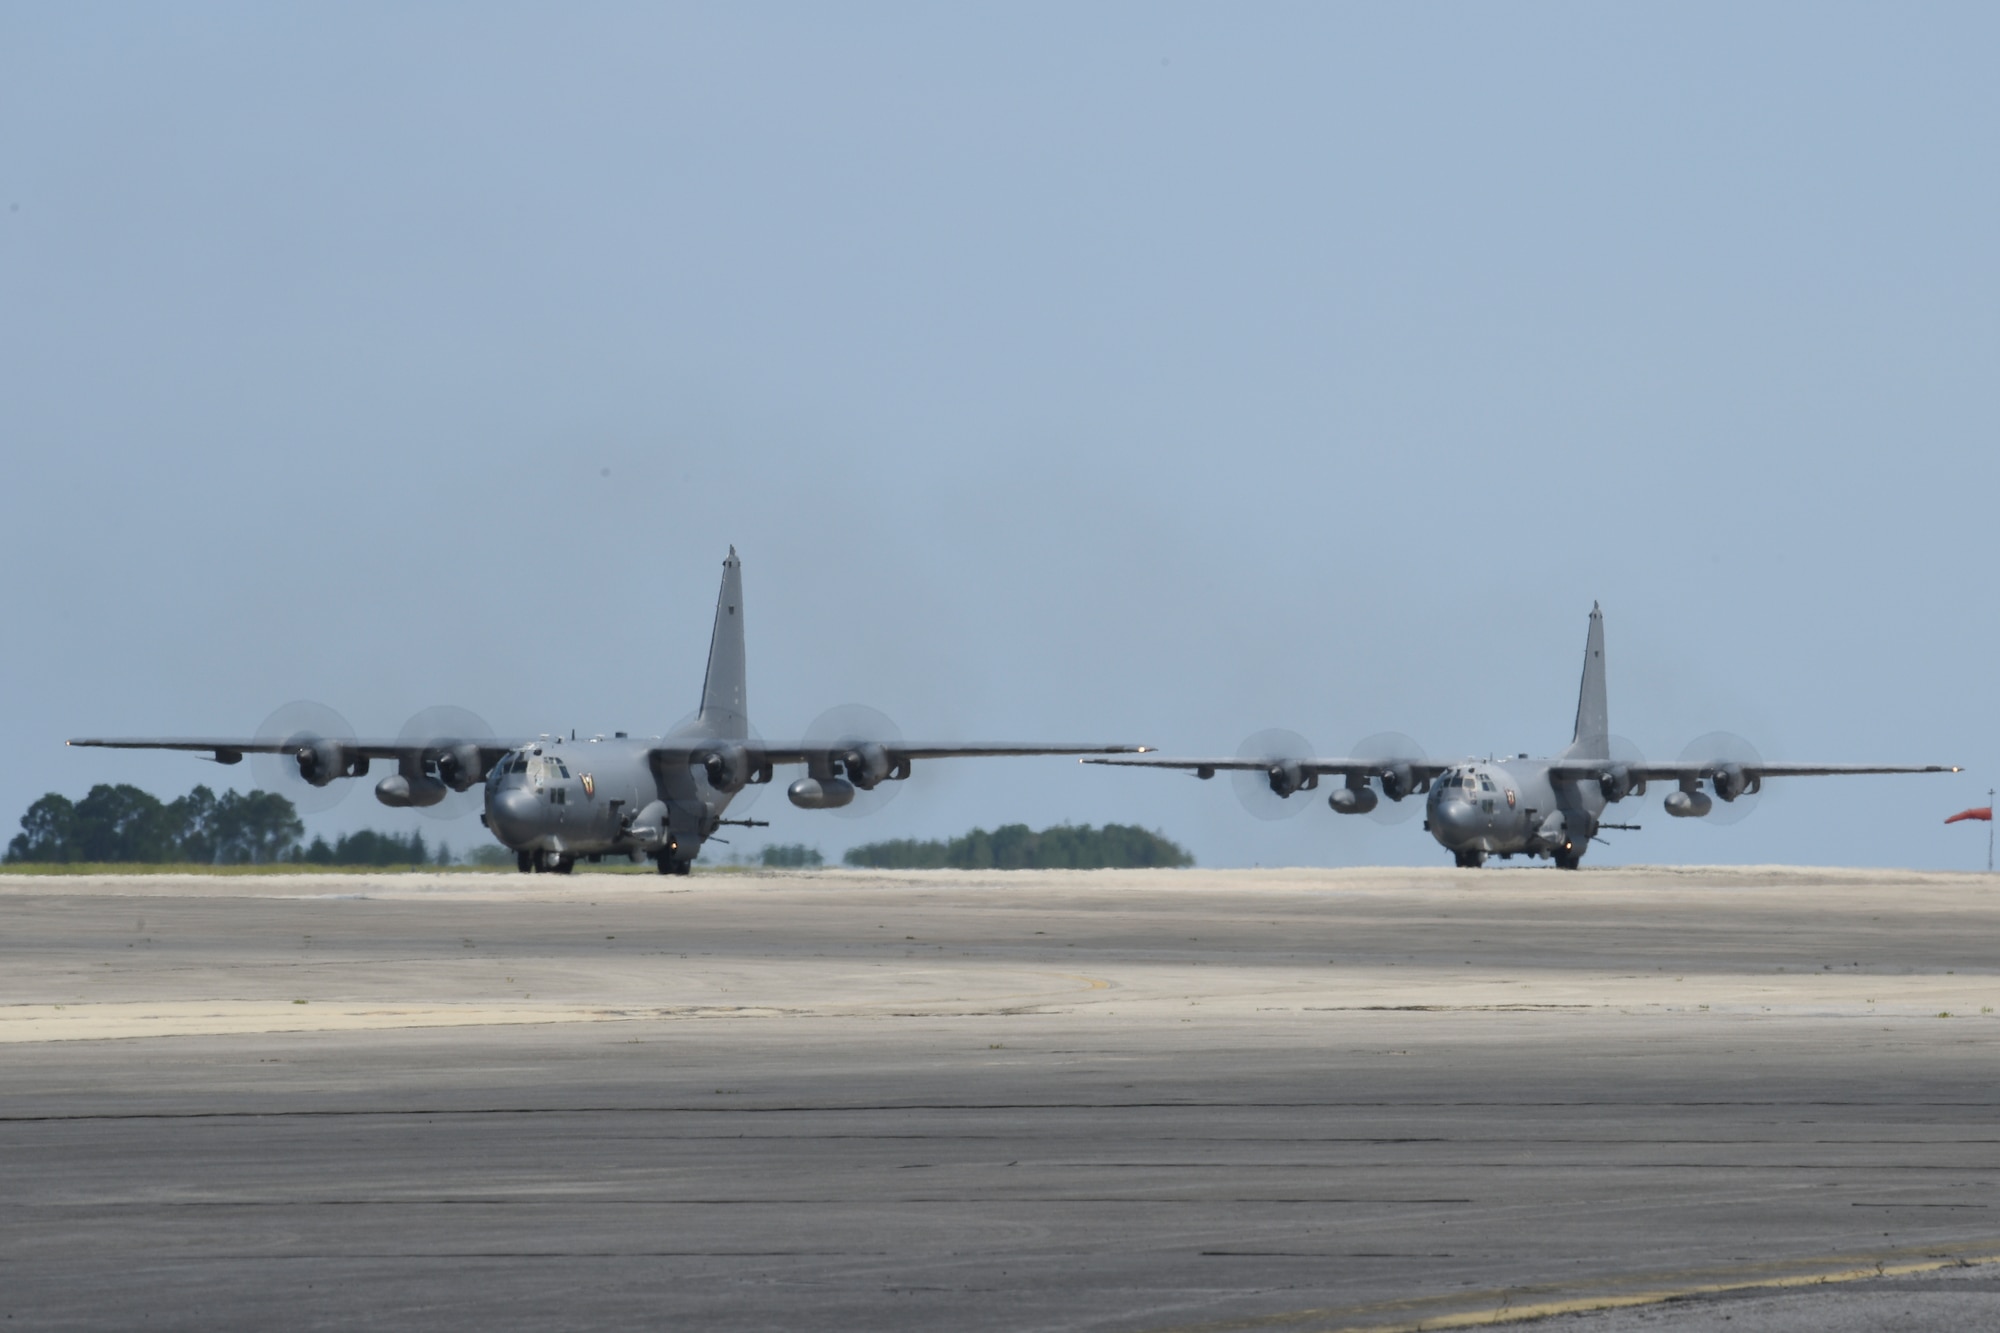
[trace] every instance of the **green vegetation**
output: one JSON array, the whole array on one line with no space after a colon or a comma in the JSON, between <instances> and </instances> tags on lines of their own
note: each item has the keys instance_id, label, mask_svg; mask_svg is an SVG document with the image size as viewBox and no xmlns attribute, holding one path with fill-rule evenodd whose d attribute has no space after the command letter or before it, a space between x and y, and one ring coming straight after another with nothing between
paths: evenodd
<instances>
[{"instance_id":1,"label":"green vegetation","mask_svg":"<svg viewBox=\"0 0 2000 1333\"><path fill-rule=\"evenodd\" d=\"M9 842L4 859L9 865L38 866L101 864L197 867L252 867L291 864L302 868L451 864L450 848L429 849L419 831L406 836L363 830L329 843L321 836L302 846L304 828L291 801L276 793L226 791L219 797L204 785L169 803L131 785L99 785L77 802L52 791L33 803L21 819L21 831Z\"/></svg>"},{"instance_id":2,"label":"green vegetation","mask_svg":"<svg viewBox=\"0 0 2000 1333\"><path fill-rule=\"evenodd\" d=\"M235 865L281 861L296 847L304 828L290 802L281 796L256 790L243 796L230 789L219 798L204 785L168 804L134 786L99 784L77 803L53 791L33 803L21 819L21 832L10 841L5 858L10 862L174 862Z\"/></svg>"},{"instance_id":3,"label":"green vegetation","mask_svg":"<svg viewBox=\"0 0 2000 1333\"><path fill-rule=\"evenodd\" d=\"M420 831L414 831L406 837L369 830L362 830L352 834L340 836L332 845L317 835L309 846L294 849L289 860L314 865L349 865L372 866L450 864L449 848L441 845L435 855L428 849Z\"/></svg>"},{"instance_id":4,"label":"green vegetation","mask_svg":"<svg viewBox=\"0 0 2000 1333\"><path fill-rule=\"evenodd\" d=\"M1193 866L1193 856L1163 835L1134 826L1108 824L1102 827L1059 825L1036 833L1023 824L1002 826L990 833L981 829L948 841L892 840L854 847L843 858L849 866L903 869L957 868L964 869L1077 869Z\"/></svg>"},{"instance_id":5,"label":"green vegetation","mask_svg":"<svg viewBox=\"0 0 2000 1333\"><path fill-rule=\"evenodd\" d=\"M761 848L759 864L767 868L810 868L822 866L825 860L819 850L802 844L775 844Z\"/></svg>"}]
</instances>

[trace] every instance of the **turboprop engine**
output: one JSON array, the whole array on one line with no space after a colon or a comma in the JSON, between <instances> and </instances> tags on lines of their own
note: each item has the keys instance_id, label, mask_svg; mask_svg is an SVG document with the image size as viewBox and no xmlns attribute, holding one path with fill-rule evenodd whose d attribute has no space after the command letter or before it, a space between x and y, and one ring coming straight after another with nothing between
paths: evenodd
<instances>
[{"instance_id":1,"label":"turboprop engine","mask_svg":"<svg viewBox=\"0 0 2000 1333\"><path fill-rule=\"evenodd\" d=\"M289 747L296 760L301 778L313 787L324 787L337 778L363 775L367 772L369 760L364 756L351 757L339 742L327 738L299 737Z\"/></svg>"},{"instance_id":2,"label":"turboprop engine","mask_svg":"<svg viewBox=\"0 0 2000 1333\"><path fill-rule=\"evenodd\" d=\"M1671 793L1665 798L1664 807L1668 815L1679 818L1701 817L1709 814L1714 804L1709 795L1697 788L1693 790L1682 789Z\"/></svg>"},{"instance_id":3,"label":"turboprop engine","mask_svg":"<svg viewBox=\"0 0 2000 1333\"><path fill-rule=\"evenodd\" d=\"M1740 796L1760 790L1760 779L1746 774L1740 765L1732 763L1721 766L1711 777L1711 784L1717 797L1727 802L1733 802Z\"/></svg>"},{"instance_id":4,"label":"turboprop engine","mask_svg":"<svg viewBox=\"0 0 2000 1333\"><path fill-rule=\"evenodd\" d=\"M1618 802L1628 795L1644 795L1646 785L1643 777L1635 777L1625 764L1615 764L1600 775L1598 780L1601 792L1608 802Z\"/></svg>"},{"instance_id":5,"label":"turboprop engine","mask_svg":"<svg viewBox=\"0 0 2000 1333\"><path fill-rule=\"evenodd\" d=\"M1384 794L1396 802L1415 792L1417 785L1417 779L1410 765L1406 763L1397 763L1384 768L1378 776Z\"/></svg>"},{"instance_id":6,"label":"turboprop engine","mask_svg":"<svg viewBox=\"0 0 2000 1333\"><path fill-rule=\"evenodd\" d=\"M1275 762L1267 769L1269 785L1272 792L1281 797L1287 797L1299 791L1316 789L1318 782L1318 774L1304 772L1301 764L1295 760L1286 759Z\"/></svg>"},{"instance_id":7,"label":"turboprop engine","mask_svg":"<svg viewBox=\"0 0 2000 1333\"><path fill-rule=\"evenodd\" d=\"M437 757L436 764L438 778L454 791L463 792L484 780L484 766L481 749L477 744L462 744L446 750Z\"/></svg>"},{"instance_id":8,"label":"turboprop engine","mask_svg":"<svg viewBox=\"0 0 2000 1333\"><path fill-rule=\"evenodd\" d=\"M881 744L873 742L861 742L849 749L830 756L839 762L847 780L853 787L863 791L872 791L882 780L909 775L907 761L899 765L892 764L888 752Z\"/></svg>"},{"instance_id":9,"label":"turboprop engine","mask_svg":"<svg viewBox=\"0 0 2000 1333\"><path fill-rule=\"evenodd\" d=\"M736 793L749 783L769 780L769 766L754 768L752 758L746 747L739 744L726 744L704 754L700 761L709 783L717 790L726 793Z\"/></svg>"},{"instance_id":10,"label":"turboprop engine","mask_svg":"<svg viewBox=\"0 0 2000 1333\"><path fill-rule=\"evenodd\" d=\"M787 790L788 799L797 807L805 809L837 809L848 805L854 800L855 786L843 778L820 778L806 777L792 783Z\"/></svg>"}]
</instances>

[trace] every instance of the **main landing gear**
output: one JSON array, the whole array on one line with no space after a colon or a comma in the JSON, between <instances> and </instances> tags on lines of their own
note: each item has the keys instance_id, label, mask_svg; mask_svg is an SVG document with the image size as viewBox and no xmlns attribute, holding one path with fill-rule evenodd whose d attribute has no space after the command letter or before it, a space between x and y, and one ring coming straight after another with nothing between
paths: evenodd
<instances>
[{"instance_id":1,"label":"main landing gear","mask_svg":"<svg viewBox=\"0 0 2000 1333\"><path fill-rule=\"evenodd\" d=\"M517 870L521 873L548 873L571 874L575 863L574 857L554 852L539 853L524 851L517 851Z\"/></svg>"},{"instance_id":2,"label":"main landing gear","mask_svg":"<svg viewBox=\"0 0 2000 1333\"><path fill-rule=\"evenodd\" d=\"M1454 851L1455 861L1458 868L1481 868L1486 860L1486 853L1478 848Z\"/></svg>"},{"instance_id":3,"label":"main landing gear","mask_svg":"<svg viewBox=\"0 0 2000 1333\"><path fill-rule=\"evenodd\" d=\"M1573 871L1579 868L1582 855L1582 851L1572 846L1567 846L1553 853L1553 859L1557 868L1564 870Z\"/></svg>"},{"instance_id":4,"label":"main landing gear","mask_svg":"<svg viewBox=\"0 0 2000 1333\"><path fill-rule=\"evenodd\" d=\"M685 876L691 873L691 861L679 859L663 851L655 857L657 873L664 875L676 875Z\"/></svg>"}]
</instances>

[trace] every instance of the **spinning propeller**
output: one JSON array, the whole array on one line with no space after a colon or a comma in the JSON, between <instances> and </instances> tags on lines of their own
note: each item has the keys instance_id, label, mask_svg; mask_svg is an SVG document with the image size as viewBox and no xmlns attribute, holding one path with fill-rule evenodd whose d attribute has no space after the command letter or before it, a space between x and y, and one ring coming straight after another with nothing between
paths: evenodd
<instances>
[{"instance_id":1,"label":"spinning propeller","mask_svg":"<svg viewBox=\"0 0 2000 1333\"><path fill-rule=\"evenodd\" d=\"M770 783L747 782L731 797L726 816L731 819L741 818L757 803ZM683 734L699 720L699 711L686 713L667 734L671 736ZM746 739L753 742L763 739L754 726L748 726Z\"/></svg>"},{"instance_id":2,"label":"spinning propeller","mask_svg":"<svg viewBox=\"0 0 2000 1333\"><path fill-rule=\"evenodd\" d=\"M433 805L417 807L428 817L444 820L461 818L483 808L483 761L478 746L492 744L497 737L489 724L473 712L453 705L435 705L417 712L405 723L398 736L399 742L443 751L430 759L436 775L447 787L444 798Z\"/></svg>"},{"instance_id":3,"label":"spinning propeller","mask_svg":"<svg viewBox=\"0 0 2000 1333\"><path fill-rule=\"evenodd\" d=\"M863 704L851 703L828 708L808 726L803 738L812 749L822 746L835 751L847 780L855 786L852 802L832 810L836 816L853 819L872 815L886 806L900 792L902 783L894 777L880 746L901 741L904 735L895 722L879 710Z\"/></svg>"},{"instance_id":4,"label":"spinning propeller","mask_svg":"<svg viewBox=\"0 0 2000 1333\"><path fill-rule=\"evenodd\" d=\"M1244 809L1258 819L1275 822L1301 814L1312 802L1299 794L1314 789L1318 778L1302 774L1297 763L1314 755L1311 743L1294 731L1274 727L1251 735L1237 749L1238 758L1268 761L1263 769L1231 769L1232 784Z\"/></svg>"},{"instance_id":5,"label":"spinning propeller","mask_svg":"<svg viewBox=\"0 0 2000 1333\"><path fill-rule=\"evenodd\" d=\"M1763 757L1748 740L1733 733L1717 731L1698 737L1686 746L1680 756L1682 761L1724 765L1723 771L1704 783L1706 794L1712 793L1713 801L1705 822L1722 825L1738 823L1749 816L1760 802L1761 784L1755 779L1746 777L1740 770L1760 764Z\"/></svg>"},{"instance_id":6,"label":"spinning propeller","mask_svg":"<svg viewBox=\"0 0 2000 1333\"><path fill-rule=\"evenodd\" d=\"M1399 824L1407 821L1424 808L1426 802L1418 793L1424 779L1410 767L1427 762L1427 753L1413 738L1399 732L1383 732L1368 736L1357 742L1351 752L1353 757L1368 760L1378 765L1374 783L1383 797L1367 813L1370 818L1381 824ZM1402 799L1392 799L1399 793Z\"/></svg>"},{"instance_id":7,"label":"spinning propeller","mask_svg":"<svg viewBox=\"0 0 2000 1333\"><path fill-rule=\"evenodd\" d=\"M268 716L255 733L259 743L283 743L279 753L252 752L252 775L258 788L284 795L300 813L319 813L337 806L349 793L351 784L343 780L359 762L348 750L357 735L346 719L330 707L306 699L283 705Z\"/></svg>"}]
</instances>

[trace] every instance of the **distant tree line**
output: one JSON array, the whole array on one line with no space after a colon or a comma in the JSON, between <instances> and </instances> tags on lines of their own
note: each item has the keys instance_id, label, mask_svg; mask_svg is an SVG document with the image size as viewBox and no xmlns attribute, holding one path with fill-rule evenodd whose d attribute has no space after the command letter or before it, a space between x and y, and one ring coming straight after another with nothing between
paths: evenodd
<instances>
[{"instance_id":1,"label":"distant tree line","mask_svg":"<svg viewBox=\"0 0 2000 1333\"><path fill-rule=\"evenodd\" d=\"M330 845L323 836L315 836L309 845L294 848L289 861L305 864L349 866L450 865L453 859L448 845L442 844L433 852L426 844L421 831L413 831L407 835L361 830L351 834L341 835ZM505 863L513 862L513 853L503 848Z\"/></svg>"},{"instance_id":2,"label":"distant tree line","mask_svg":"<svg viewBox=\"0 0 2000 1333\"><path fill-rule=\"evenodd\" d=\"M341 836L333 844L318 836L303 846L304 827L292 803L282 795L264 791L215 793L203 785L168 803L135 786L99 784L77 802L52 791L33 803L21 819L21 831L9 841L6 862L106 862L221 865L296 863L327 865L449 864L450 851L442 846L433 854L418 831L405 836L367 831Z\"/></svg>"},{"instance_id":3,"label":"distant tree line","mask_svg":"<svg viewBox=\"0 0 2000 1333\"><path fill-rule=\"evenodd\" d=\"M759 854L759 864L768 868L809 868L823 866L824 857L818 849L801 844L769 844L762 848Z\"/></svg>"},{"instance_id":4,"label":"distant tree line","mask_svg":"<svg viewBox=\"0 0 2000 1333\"><path fill-rule=\"evenodd\" d=\"M976 828L966 835L948 840L891 840L854 847L845 853L844 862L855 867L905 869L956 868L965 869L1065 869L1185 867L1194 865L1193 855L1160 834L1134 826L1108 824L1102 827L1060 825L1037 832L1022 823L987 831Z\"/></svg>"}]
</instances>

